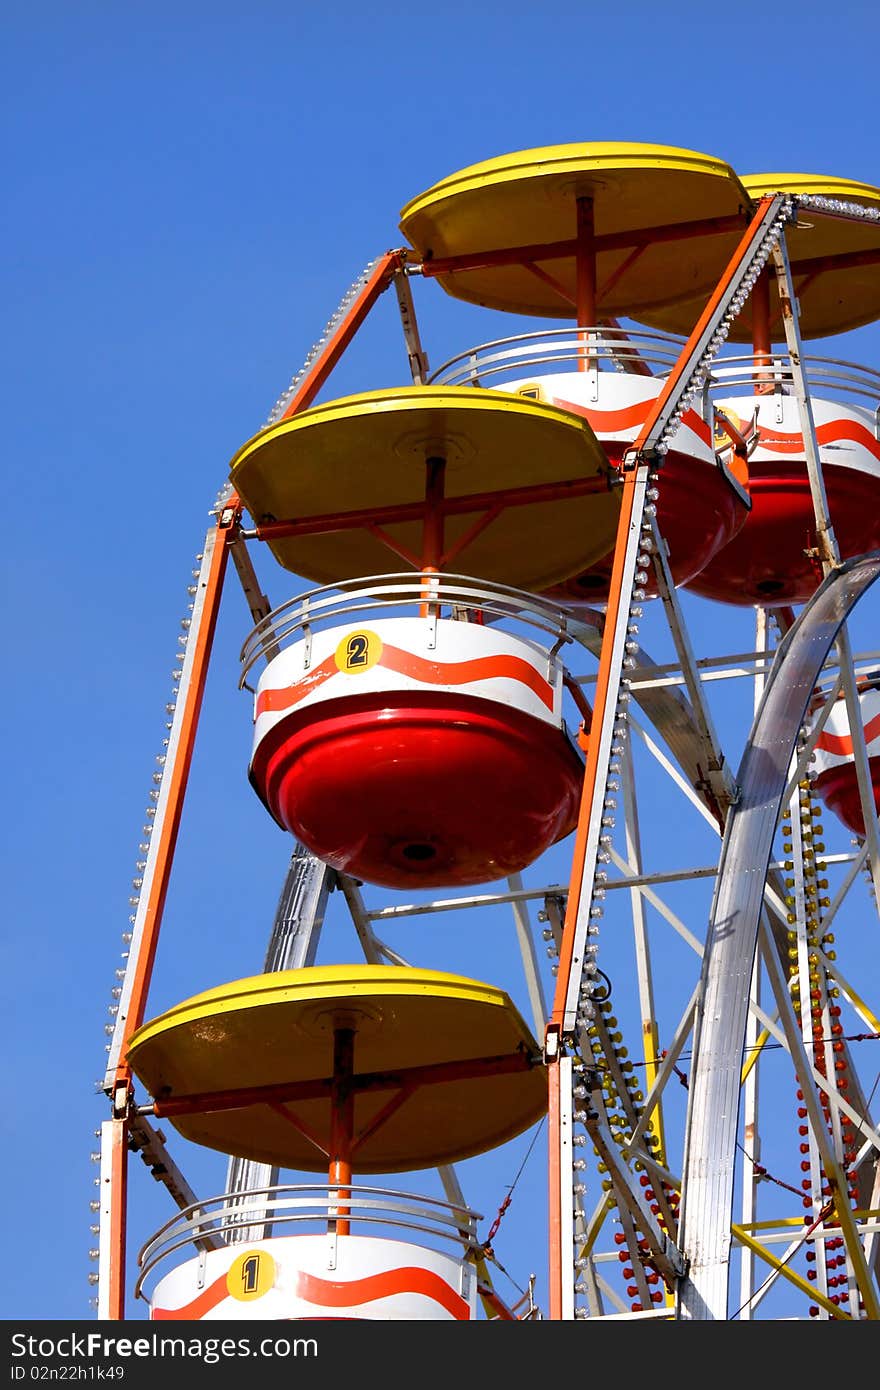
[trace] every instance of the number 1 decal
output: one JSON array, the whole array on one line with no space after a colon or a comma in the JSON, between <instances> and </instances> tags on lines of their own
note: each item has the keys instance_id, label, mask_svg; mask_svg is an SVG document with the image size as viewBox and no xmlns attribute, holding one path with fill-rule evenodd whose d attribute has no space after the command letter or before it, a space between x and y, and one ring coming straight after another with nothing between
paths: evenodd
<instances>
[{"instance_id":1,"label":"number 1 decal","mask_svg":"<svg viewBox=\"0 0 880 1390\"><path fill-rule=\"evenodd\" d=\"M226 1285L227 1293L238 1301L249 1301L262 1297L274 1286L276 1275L276 1266L274 1258L265 1250L243 1252L233 1261L226 1274Z\"/></svg>"},{"instance_id":2,"label":"number 1 decal","mask_svg":"<svg viewBox=\"0 0 880 1390\"><path fill-rule=\"evenodd\" d=\"M246 1296L255 1294L259 1287L259 1275L261 1258L259 1254L253 1254L244 1261L241 1270L243 1288L242 1292Z\"/></svg>"}]
</instances>

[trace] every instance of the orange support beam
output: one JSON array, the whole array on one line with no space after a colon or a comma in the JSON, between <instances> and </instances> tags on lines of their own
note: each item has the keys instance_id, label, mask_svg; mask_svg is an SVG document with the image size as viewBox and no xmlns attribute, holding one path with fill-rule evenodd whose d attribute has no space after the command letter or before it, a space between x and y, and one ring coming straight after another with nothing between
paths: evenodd
<instances>
[{"instance_id":1,"label":"orange support beam","mask_svg":"<svg viewBox=\"0 0 880 1390\"><path fill-rule=\"evenodd\" d=\"M588 745L579 817L575 840L566 915L561 946L555 996L551 1018L554 1024L563 1030L566 999L572 964L574 933L582 893L585 855L598 768L598 741L590 737ZM628 604L629 596L622 593L623 573L628 537L633 517L637 470L629 470L623 473L622 497L605 620L605 635L602 643L591 722L592 729L598 731L607 715L608 699L612 673L611 665L614 647L614 635L619 621L622 603Z\"/></svg>"},{"instance_id":2,"label":"orange support beam","mask_svg":"<svg viewBox=\"0 0 880 1390\"><path fill-rule=\"evenodd\" d=\"M281 414L279 420L287 419L309 406L346 349L375 302L393 281L394 275L405 267L408 257L406 249L395 249L387 252L378 258L368 278Z\"/></svg>"},{"instance_id":3,"label":"orange support beam","mask_svg":"<svg viewBox=\"0 0 880 1390\"><path fill-rule=\"evenodd\" d=\"M238 505L235 498L225 507L224 516L232 516L229 522L220 521L206 544L207 572L203 573L204 593L199 596L200 616L190 635L193 645L189 677L183 697L183 710L179 720L179 732L173 761L166 766L167 808L160 825L157 845L150 844L154 858L150 878L148 899L137 946L137 956L131 964L133 972L126 984L125 1013L119 1046L113 1094L130 1086L131 1071L125 1056L127 1042L143 1020L186 791L229 550L237 530Z\"/></svg>"},{"instance_id":4,"label":"orange support beam","mask_svg":"<svg viewBox=\"0 0 880 1390\"><path fill-rule=\"evenodd\" d=\"M129 1123L122 1118L104 1122L101 1133L100 1259L99 1270L98 1317L102 1320L124 1320L126 1287L125 1269Z\"/></svg>"},{"instance_id":5,"label":"orange support beam","mask_svg":"<svg viewBox=\"0 0 880 1390\"><path fill-rule=\"evenodd\" d=\"M563 1241L569 1249L570 1232L567 1227L563 1231L562 1214L562 1182L560 1145L556 1141L560 1128L560 1098L561 1076L560 1060L558 1055L548 1068L548 1165L549 1211L548 1229L549 1245L549 1320L562 1320Z\"/></svg>"}]
</instances>

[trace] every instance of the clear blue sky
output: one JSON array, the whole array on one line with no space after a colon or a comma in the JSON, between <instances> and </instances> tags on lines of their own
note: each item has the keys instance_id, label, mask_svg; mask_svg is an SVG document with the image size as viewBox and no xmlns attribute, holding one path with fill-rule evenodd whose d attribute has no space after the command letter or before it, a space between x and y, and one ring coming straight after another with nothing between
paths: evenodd
<instances>
[{"instance_id":1,"label":"clear blue sky","mask_svg":"<svg viewBox=\"0 0 880 1390\"><path fill-rule=\"evenodd\" d=\"M5 612L2 1012L4 1031L1 1166L6 1213L4 1318L88 1319L92 1132L107 1112L93 1085L102 1072L105 1025L148 788L160 741L189 573L233 452L259 428L359 270L378 253L401 242L397 214L410 198L464 165L521 148L574 141L620 140L684 146L728 160L741 175L766 170L818 172L880 186L877 128L878 10L866 0L714 6L496 3L294 5L270 2L131 5L5 2L0 43L4 144L2 385L7 508L2 549ZM209 984L258 971L289 850L246 784L250 708L236 688L238 645L251 626L240 593L228 586L156 977L155 1011ZM333 381L333 395L407 379L393 305L386 304ZM482 336L476 322L435 289L417 285L433 365ZM155 1228L172 1210L135 1162L131 1178L140 1234ZM525 1154L525 1143L478 1191L490 1221ZM853 334L837 354L880 368L880 333L875 326ZM498 1239L499 1256L520 1283L543 1257ZM273 603L289 596L284 575L263 568ZM473 974L492 980L493 961L475 956Z\"/></svg>"}]
</instances>

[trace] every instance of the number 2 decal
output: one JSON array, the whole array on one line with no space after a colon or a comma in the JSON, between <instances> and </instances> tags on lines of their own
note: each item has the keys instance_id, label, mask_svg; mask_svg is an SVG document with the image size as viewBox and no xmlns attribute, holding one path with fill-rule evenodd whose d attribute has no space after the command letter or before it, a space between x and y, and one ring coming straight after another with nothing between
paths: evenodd
<instances>
[{"instance_id":1,"label":"number 2 decal","mask_svg":"<svg viewBox=\"0 0 880 1390\"><path fill-rule=\"evenodd\" d=\"M369 639L364 633L358 633L351 636L348 640L346 651L346 669L351 669L367 665L369 656Z\"/></svg>"},{"instance_id":2,"label":"number 2 decal","mask_svg":"<svg viewBox=\"0 0 880 1390\"><path fill-rule=\"evenodd\" d=\"M376 632L367 629L351 632L342 637L335 651L335 662L338 670L344 674L359 675L371 669L380 661L383 648L382 640Z\"/></svg>"}]
</instances>

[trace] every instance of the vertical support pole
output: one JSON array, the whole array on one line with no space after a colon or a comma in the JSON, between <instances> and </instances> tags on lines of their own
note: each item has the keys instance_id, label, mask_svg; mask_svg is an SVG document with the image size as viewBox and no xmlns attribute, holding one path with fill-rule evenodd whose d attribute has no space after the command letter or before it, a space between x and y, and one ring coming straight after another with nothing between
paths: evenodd
<instances>
[{"instance_id":1,"label":"vertical support pole","mask_svg":"<svg viewBox=\"0 0 880 1390\"><path fill-rule=\"evenodd\" d=\"M541 1037L547 1022L547 1012L542 983L539 970L536 950L527 907L524 901L516 900L511 903L518 941L525 974L536 1038ZM509 876L507 880L508 886L513 892L520 892L523 887L522 875L517 873Z\"/></svg>"},{"instance_id":2,"label":"vertical support pole","mask_svg":"<svg viewBox=\"0 0 880 1390\"><path fill-rule=\"evenodd\" d=\"M437 574L442 563L445 531L443 508L445 489L446 459L439 456L431 456L426 459L425 509L422 542L422 571L425 576ZM426 601L420 608L420 616L427 616L429 611L428 600L432 595L433 586L427 578L422 591Z\"/></svg>"},{"instance_id":3,"label":"vertical support pole","mask_svg":"<svg viewBox=\"0 0 880 1390\"><path fill-rule=\"evenodd\" d=\"M576 319L581 328L595 329L597 320L596 262L594 205L592 197L578 197L577 202L576 298ZM595 359L592 353L582 350L578 355L578 367L581 372L595 369ZM590 344L592 333L582 333L578 336L584 344Z\"/></svg>"},{"instance_id":4,"label":"vertical support pole","mask_svg":"<svg viewBox=\"0 0 880 1390\"><path fill-rule=\"evenodd\" d=\"M867 750L860 698L853 670L854 660L848 629L842 626L837 639L837 650L843 687L855 769L875 899L880 905L880 825L874 801L873 783Z\"/></svg>"},{"instance_id":5,"label":"vertical support pole","mask_svg":"<svg viewBox=\"0 0 880 1390\"><path fill-rule=\"evenodd\" d=\"M336 1215L330 1226L337 1236L350 1234L350 1223L348 1219L352 1168L352 1151L354 1116L354 1093L352 1087L355 1029L349 1026L335 1026L333 1042L333 1080L331 1094L331 1120L329 1148L329 1182L331 1186L340 1185L333 1201Z\"/></svg>"},{"instance_id":6,"label":"vertical support pole","mask_svg":"<svg viewBox=\"0 0 880 1390\"><path fill-rule=\"evenodd\" d=\"M795 391L798 402L807 469L815 515L818 559L826 576L841 563L839 547L830 517L808 384L803 368L801 339L794 286L785 240L781 238L774 252L779 292ZM872 783L862 723L860 703L853 674L853 657L847 629L841 626L836 642L852 742L853 758L859 790L875 895L880 903L880 830L874 805Z\"/></svg>"},{"instance_id":7,"label":"vertical support pole","mask_svg":"<svg viewBox=\"0 0 880 1390\"><path fill-rule=\"evenodd\" d=\"M573 1063L571 1057L561 1056L549 1069L548 1139L549 1143L548 1163L550 1195L549 1208L549 1316L551 1320L574 1320L574 1292L571 1266L574 1256L571 1237L572 1225L573 1195L571 1189Z\"/></svg>"},{"instance_id":8,"label":"vertical support pole","mask_svg":"<svg viewBox=\"0 0 880 1390\"><path fill-rule=\"evenodd\" d=\"M656 1080L660 1064L659 1055L660 1047L653 987L653 976L644 899L638 888L630 889L630 897L640 1004L645 1085L645 1095L650 1092ZM622 761L622 786L624 805L627 868L635 875L640 875L643 870L636 788L630 747ZM664 1165L668 1161L661 1100L655 1108L651 1120L651 1126L660 1141L657 1157Z\"/></svg>"},{"instance_id":9,"label":"vertical support pole","mask_svg":"<svg viewBox=\"0 0 880 1390\"><path fill-rule=\"evenodd\" d=\"M375 964L381 964L385 957L374 932L357 882L347 875L339 875L338 883L347 903L366 960ZM451 1165L443 1165L438 1170L447 1200L453 1206L466 1208L467 1204L455 1170ZM396 958L394 963L407 964L403 959Z\"/></svg>"},{"instance_id":10,"label":"vertical support pole","mask_svg":"<svg viewBox=\"0 0 880 1390\"><path fill-rule=\"evenodd\" d=\"M770 322L770 272L765 268L758 277L751 294L753 354L755 373L755 394L765 394L773 389L772 378L772 348Z\"/></svg>"},{"instance_id":11,"label":"vertical support pole","mask_svg":"<svg viewBox=\"0 0 880 1390\"><path fill-rule=\"evenodd\" d=\"M750 1230L758 1214L758 1186L756 1168L761 1159L761 1134L758 1126L760 1069L757 1063L749 1068L743 1087L743 1122L744 1126L742 1204L742 1225ZM752 1300L755 1284L755 1254L749 1246L743 1245L740 1254L740 1279L739 1316L741 1320L752 1320ZM759 1035L760 981L760 958L756 951L749 998L755 1007L749 1009L746 1020L745 1057L751 1059ZM765 653L769 651L769 618L767 609L759 607L756 611L755 652ZM766 674L769 663L765 656L756 662L753 697L753 712L757 713L766 683Z\"/></svg>"},{"instance_id":12,"label":"vertical support pole","mask_svg":"<svg viewBox=\"0 0 880 1390\"><path fill-rule=\"evenodd\" d=\"M667 558L665 542L658 528L655 515L653 519L654 567L659 595L666 611L666 616L679 660L686 690L692 706L694 723L698 732L702 751L702 788L723 833L723 825L732 799L732 780L727 769L724 755L704 693L698 670Z\"/></svg>"},{"instance_id":13,"label":"vertical support pole","mask_svg":"<svg viewBox=\"0 0 880 1390\"><path fill-rule=\"evenodd\" d=\"M812 496L816 526L818 558L827 574L829 568L840 563L840 555L829 512L809 389L803 367L803 357L796 298L785 239L781 236L773 252L776 267L778 291L795 392L798 404L808 477Z\"/></svg>"},{"instance_id":14,"label":"vertical support pole","mask_svg":"<svg viewBox=\"0 0 880 1390\"><path fill-rule=\"evenodd\" d=\"M98 1320L125 1320L125 1277L126 1215L128 1167L128 1121L120 1118L104 1121L101 1127L99 1188L100 1192L98 1289Z\"/></svg>"},{"instance_id":15,"label":"vertical support pole","mask_svg":"<svg viewBox=\"0 0 880 1390\"><path fill-rule=\"evenodd\" d=\"M329 896L336 873L298 842L294 849L278 902L263 967L264 973L304 968L313 965ZM249 1195L276 1186L279 1180L279 1167L234 1155L227 1166L227 1187L230 1194L242 1194L238 1200L230 1200L228 1206L232 1228L227 1234L228 1243L265 1240L272 1236L271 1204L260 1209ZM247 1222L236 1226L236 1208L244 1208L248 1213Z\"/></svg>"},{"instance_id":16,"label":"vertical support pole","mask_svg":"<svg viewBox=\"0 0 880 1390\"><path fill-rule=\"evenodd\" d=\"M426 459L426 506L423 530L422 557L423 570L435 573L439 568L442 560L444 541L444 519L442 510L445 488L446 459L440 456L431 456Z\"/></svg>"},{"instance_id":17,"label":"vertical support pole","mask_svg":"<svg viewBox=\"0 0 880 1390\"><path fill-rule=\"evenodd\" d=\"M393 276L413 384L418 386L426 383L429 369L427 356L421 342L409 278L405 269L401 268L396 270Z\"/></svg>"},{"instance_id":18,"label":"vertical support pole","mask_svg":"<svg viewBox=\"0 0 880 1390\"><path fill-rule=\"evenodd\" d=\"M840 1167L825 1121L819 1092L811 1083L812 1068L803 1044L774 944L762 936L759 942L796 1073L804 1082L800 1089L808 1116L810 1135L816 1145L833 1206L834 1224L839 1226L851 1265L853 1277L863 1297L867 1321L880 1321L880 1300L875 1282L867 1264L859 1227L847 1195L848 1183L846 1174Z\"/></svg>"}]
</instances>

